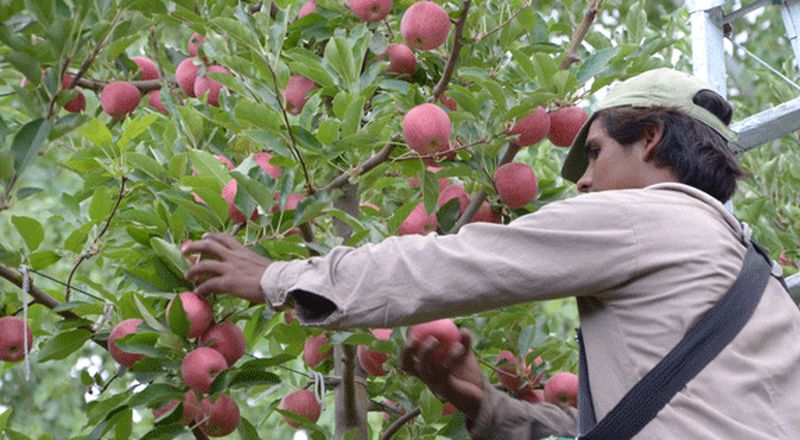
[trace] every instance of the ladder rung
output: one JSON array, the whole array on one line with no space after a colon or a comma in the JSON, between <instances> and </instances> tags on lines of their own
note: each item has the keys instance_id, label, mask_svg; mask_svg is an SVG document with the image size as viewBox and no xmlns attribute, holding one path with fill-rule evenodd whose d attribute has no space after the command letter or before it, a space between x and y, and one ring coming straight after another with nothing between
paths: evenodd
<instances>
[{"instance_id":1,"label":"ladder rung","mask_svg":"<svg viewBox=\"0 0 800 440\"><path fill-rule=\"evenodd\" d=\"M786 283L789 288L790 295L796 303L800 304L800 274L796 274L785 279Z\"/></svg>"},{"instance_id":2,"label":"ladder rung","mask_svg":"<svg viewBox=\"0 0 800 440\"><path fill-rule=\"evenodd\" d=\"M732 146L735 151L742 151L751 149L763 144L774 140L800 129L800 97L786 102L748 117L731 125L731 129L738 133L738 139Z\"/></svg>"}]
</instances>

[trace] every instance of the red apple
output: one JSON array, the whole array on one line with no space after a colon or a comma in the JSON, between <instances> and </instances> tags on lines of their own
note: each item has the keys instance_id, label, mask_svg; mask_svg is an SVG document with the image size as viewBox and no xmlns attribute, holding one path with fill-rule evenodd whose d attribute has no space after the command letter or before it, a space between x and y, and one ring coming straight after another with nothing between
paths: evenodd
<instances>
[{"instance_id":1,"label":"red apple","mask_svg":"<svg viewBox=\"0 0 800 440\"><path fill-rule=\"evenodd\" d=\"M392 0L350 0L349 5L354 14L361 19L368 22L376 22L381 20L389 14L392 8Z\"/></svg>"},{"instance_id":2,"label":"red apple","mask_svg":"<svg viewBox=\"0 0 800 440\"><path fill-rule=\"evenodd\" d=\"M451 133L451 122L449 117L445 111L435 104L425 103L415 107L408 111L403 120L403 135L407 143L411 149L421 154L428 154L436 152L443 146L448 146Z\"/></svg>"},{"instance_id":3,"label":"red apple","mask_svg":"<svg viewBox=\"0 0 800 440\"><path fill-rule=\"evenodd\" d=\"M205 347L201 347L192 351L185 356L181 365L181 373L184 381L191 390L198 392L204 393L209 391L211 385L218 374L227 369L228 366L225 359L222 354L211 348Z\"/></svg>"},{"instance_id":4,"label":"red apple","mask_svg":"<svg viewBox=\"0 0 800 440\"><path fill-rule=\"evenodd\" d=\"M510 135L520 135L514 142L517 146L524 147L536 144L547 136L551 126L550 118L544 107L538 106L535 111L519 120L516 124L509 132Z\"/></svg>"},{"instance_id":5,"label":"red apple","mask_svg":"<svg viewBox=\"0 0 800 440\"><path fill-rule=\"evenodd\" d=\"M449 352L454 343L460 342L460 332L452 319L441 319L411 326L407 332L410 338L416 341L422 342L431 337L435 338L439 344L432 354L435 362L441 363L449 356Z\"/></svg>"},{"instance_id":6,"label":"red apple","mask_svg":"<svg viewBox=\"0 0 800 440\"><path fill-rule=\"evenodd\" d=\"M214 106L219 106L219 95L222 88L222 84L206 75L212 73L230 74L230 72L226 67L214 65L207 68L206 70L206 74L202 76L197 76L194 82L193 87L194 96L200 98L207 94L207 104Z\"/></svg>"},{"instance_id":7,"label":"red apple","mask_svg":"<svg viewBox=\"0 0 800 440\"><path fill-rule=\"evenodd\" d=\"M473 217L470 221L470 223L481 222L496 223L500 223L501 219L500 213L494 210L488 202L484 201L481 206Z\"/></svg>"},{"instance_id":8,"label":"red apple","mask_svg":"<svg viewBox=\"0 0 800 440\"><path fill-rule=\"evenodd\" d=\"M419 178L415 177L410 177L408 181L409 188L415 189L420 187L420 183ZM446 187L448 186L449 182L447 178L439 178L438 182L440 193ZM443 169L443 167L433 166L428 166L426 171L435 174L439 171Z\"/></svg>"},{"instance_id":9,"label":"red apple","mask_svg":"<svg viewBox=\"0 0 800 440\"><path fill-rule=\"evenodd\" d=\"M318 335L312 336L305 341L303 353L303 361L311 368L315 368L333 353L332 348L328 348L324 353L321 348L326 345L328 341L327 336L323 333Z\"/></svg>"},{"instance_id":10,"label":"red apple","mask_svg":"<svg viewBox=\"0 0 800 440\"><path fill-rule=\"evenodd\" d=\"M79 113L84 110L86 106L86 102L85 97L81 92L77 92L77 95L72 99L63 105L63 108L69 112L75 113ZM73 81L73 75L65 74L62 79L62 88L67 89Z\"/></svg>"},{"instance_id":11,"label":"red apple","mask_svg":"<svg viewBox=\"0 0 800 440\"><path fill-rule=\"evenodd\" d=\"M392 44L386 49L385 57L388 57L390 63L386 70L386 72L412 75L416 69L416 59L412 50L407 46L403 44Z\"/></svg>"},{"instance_id":12,"label":"red apple","mask_svg":"<svg viewBox=\"0 0 800 440\"><path fill-rule=\"evenodd\" d=\"M383 352L370 351L367 346L359 345L357 349L357 354L358 360L362 368L368 373L374 376L384 376L388 374L388 371L384 370L383 365L388 359L388 354ZM370 332L379 340L386 340L390 338L393 329L375 329Z\"/></svg>"},{"instance_id":13,"label":"red apple","mask_svg":"<svg viewBox=\"0 0 800 440\"><path fill-rule=\"evenodd\" d=\"M494 176L495 184L498 194L503 202L508 206L513 209L522 207L534 200L538 192L538 185L536 176L532 168L528 164L513 162L502 165L497 168Z\"/></svg>"},{"instance_id":14,"label":"red apple","mask_svg":"<svg viewBox=\"0 0 800 440\"><path fill-rule=\"evenodd\" d=\"M544 391L540 389L524 388L519 392L519 399L526 401L533 404L545 402Z\"/></svg>"},{"instance_id":15,"label":"red apple","mask_svg":"<svg viewBox=\"0 0 800 440\"><path fill-rule=\"evenodd\" d=\"M550 126L548 138L553 145L561 147L570 147L576 136L588 118L588 114L584 109L574 106L563 108L550 112Z\"/></svg>"},{"instance_id":16,"label":"red apple","mask_svg":"<svg viewBox=\"0 0 800 440\"><path fill-rule=\"evenodd\" d=\"M27 340L28 352L32 348L33 342L33 337L30 325L20 318L13 316L0 317L0 361L13 362L22 360L25 356L25 344Z\"/></svg>"},{"instance_id":17,"label":"red apple","mask_svg":"<svg viewBox=\"0 0 800 440\"><path fill-rule=\"evenodd\" d=\"M308 78L300 75L292 75L289 79L285 90L284 91L284 96L286 103L286 111L292 114L296 115L301 112L308 100L308 94L311 90L315 89L319 86Z\"/></svg>"},{"instance_id":18,"label":"red apple","mask_svg":"<svg viewBox=\"0 0 800 440\"><path fill-rule=\"evenodd\" d=\"M213 402L208 396L201 401L201 413L198 418L203 421L198 424L201 431L210 437L222 437L232 433L236 430L240 423L240 411L238 406L234 400L229 396L225 394L220 394Z\"/></svg>"},{"instance_id":19,"label":"red apple","mask_svg":"<svg viewBox=\"0 0 800 440\"><path fill-rule=\"evenodd\" d=\"M185 59L177 66L175 75L177 83L187 96L194 97L194 84L197 77L198 65L195 64L196 58L190 57Z\"/></svg>"},{"instance_id":20,"label":"red apple","mask_svg":"<svg viewBox=\"0 0 800 440\"><path fill-rule=\"evenodd\" d=\"M312 423L316 423L321 414L321 407L314 393L304 389L300 389L292 392L283 397L279 405L279 409L293 413L305 418ZM284 415L284 419L288 425L297 428L301 426L300 423Z\"/></svg>"},{"instance_id":21,"label":"red apple","mask_svg":"<svg viewBox=\"0 0 800 440\"><path fill-rule=\"evenodd\" d=\"M193 33L190 38L188 44L188 53L189 57L195 57L199 54L199 49L205 41L204 36L198 33Z\"/></svg>"},{"instance_id":22,"label":"red apple","mask_svg":"<svg viewBox=\"0 0 800 440\"><path fill-rule=\"evenodd\" d=\"M466 193L463 185L457 184L452 184L443 189L440 193L438 201L438 207L440 208L452 199L458 199L460 207L460 213L463 214L470 202L470 198Z\"/></svg>"},{"instance_id":23,"label":"red apple","mask_svg":"<svg viewBox=\"0 0 800 440\"><path fill-rule=\"evenodd\" d=\"M257 165L270 176L274 179L278 179L281 174L281 168L277 166L270 163L272 156L269 152L258 152L253 155L253 158Z\"/></svg>"},{"instance_id":24,"label":"red apple","mask_svg":"<svg viewBox=\"0 0 800 440\"><path fill-rule=\"evenodd\" d=\"M182 292L179 295L188 320L190 324L189 337L194 338L201 336L209 327L213 321L213 315L211 307L207 300L203 297L197 295L192 292ZM167 304L166 313L169 320L172 300Z\"/></svg>"},{"instance_id":25,"label":"red apple","mask_svg":"<svg viewBox=\"0 0 800 440\"><path fill-rule=\"evenodd\" d=\"M578 375L568 372L559 372L551 377L544 385L544 397L545 401L552 403L564 408L570 406L577 407L577 402L579 383Z\"/></svg>"},{"instance_id":26,"label":"red apple","mask_svg":"<svg viewBox=\"0 0 800 440\"><path fill-rule=\"evenodd\" d=\"M141 94L137 87L127 82L112 82L104 87L100 95L100 101L104 112L108 114L114 119L120 120L124 118L135 110L141 100Z\"/></svg>"},{"instance_id":27,"label":"red apple","mask_svg":"<svg viewBox=\"0 0 800 440\"><path fill-rule=\"evenodd\" d=\"M414 4L406 10L401 20L400 26L401 32L406 43L409 47L420 50L429 50L434 49L440 46L446 41L450 31L450 20L446 11L439 5L431 1L423 1Z\"/></svg>"},{"instance_id":28,"label":"red apple","mask_svg":"<svg viewBox=\"0 0 800 440\"><path fill-rule=\"evenodd\" d=\"M317 12L316 9L317 3L316 5L316 0L309 0L304 3L299 11L298 15L298 19L302 18L309 14Z\"/></svg>"},{"instance_id":29,"label":"red apple","mask_svg":"<svg viewBox=\"0 0 800 440\"><path fill-rule=\"evenodd\" d=\"M448 402L443 406L442 411L442 415L445 416L451 415L457 412L457 408L451 403Z\"/></svg>"},{"instance_id":30,"label":"red apple","mask_svg":"<svg viewBox=\"0 0 800 440\"><path fill-rule=\"evenodd\" d=\"M154 80L159 79L160 75L158 67L155 62L151 58L141 56L130 58L138 66L140 73L139 78L142 80Z\"/></svg>"},{"instance_id":31,"label":"red apple","mask_svg":"<svg viewBox=\"0 0 800 440\"><path fill-rule=\"evenodd\" d=\"M147 104L152 108L164 114L169 114L168 110L163 103L161 99L161 89L151 91L148 95Z\"/></svg>"},{"instance_id":32,"label":"red apple","mask_svg":"<svg viewBox=\"0 0 800 440\"><path fill-rule=\"evenodd\" d=\"M426 214L424 204L420 203L410 212L408 216L401 224L398 229L398 235L419 234L423 235L436 230L438 223L435 214Z\"/></svg>"},{"instance_id":33,"label":"red apple","mask_svg":"<svg viewBox=\"0 0 800 440\"><path fill-rule=\"evenodd\" d=\"M200 337L199 345L211 347L221 353L225 359L228 366L234 365L236 361L242 357L246 350L246 343L243 333L239 327L231 322L224 321L213 325Z\"/></svg>"},{"instance_id":34,"label":"red apple","mask_svg":"<svg viewBox=\"0 0 800 440\"><path fill-rule=\"evenodd\" d=\"M239 224L245 224L247 220L244 215L235 205L235 197L238 191L238 184L235 179L231 179L223 188L222 193L222 198L227 202L229 210L229 216L232 221ZM250 219L254 221L258 219L258 212L256 207L252 212Z\"/></svg>"},{"instance_id":35,"label":"red apple","mask_svg":"<svg viewBox=\"0 0 800 440\"><path fill-rule=\"evenodd\" d=\"M201 413L201 408L193 391L188 391L184 394L182 416L179 422L182 425L188 425L194 421L197 416ZM179 400L175 400L174 399L165 403L160 407L156 409L153 409L154 418L157 420L173 410L180 402Z\"/></svg>"},{"instance_id":36,"label":"red apple","mask_svg":"<svg viewBox=\"0 0 800 440\"><path fill-rule=\"evenodd\" d=\"M115 342L116 340L124 337L132 333L136 333L138 325L142 323L142 319L132 318L121 321L110 333L108 339L108 349L113 359L126 368L130 368L138 361L145 358L145 355L141 354L128 353L120 349Z\"/></svg>"}]
</instances>

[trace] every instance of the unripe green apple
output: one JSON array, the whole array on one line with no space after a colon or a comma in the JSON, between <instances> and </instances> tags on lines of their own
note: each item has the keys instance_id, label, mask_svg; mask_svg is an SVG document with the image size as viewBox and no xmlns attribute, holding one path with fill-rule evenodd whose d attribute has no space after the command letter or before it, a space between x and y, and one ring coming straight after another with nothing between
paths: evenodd
<instances>
[{"instance_id":1,"label":"unripe green apple","mask_svg":"<svg viewBox=\"0 0 800 440\"><path fill-rule=\"evenodd\" d=\"M429 50L434 49L440 46L446 41L450 31L450 20L446 11L439 5L431 1L423 1L414 4L407 9L402 18L400 26L403 37L407 45L412 48L420 50Z\"/></svg>"}]
</instances>

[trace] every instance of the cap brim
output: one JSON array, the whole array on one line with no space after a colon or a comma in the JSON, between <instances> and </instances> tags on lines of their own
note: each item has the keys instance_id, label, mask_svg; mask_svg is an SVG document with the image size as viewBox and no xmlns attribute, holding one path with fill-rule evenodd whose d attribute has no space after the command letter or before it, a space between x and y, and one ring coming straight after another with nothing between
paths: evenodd
<instances>
[{"instance_id":1,"label":"cap brim","mask_svg":"<svg viewBox=\"0 0 800 440\"><path fill-rule=\"evenodd\" d=\"M562 177L575 183L582 177L588 165L588 161L583 150L590 126L596 117L593 113L584 124L576 136L572 144L562 167L561 173Z\"/></svg>"}]
</instances>

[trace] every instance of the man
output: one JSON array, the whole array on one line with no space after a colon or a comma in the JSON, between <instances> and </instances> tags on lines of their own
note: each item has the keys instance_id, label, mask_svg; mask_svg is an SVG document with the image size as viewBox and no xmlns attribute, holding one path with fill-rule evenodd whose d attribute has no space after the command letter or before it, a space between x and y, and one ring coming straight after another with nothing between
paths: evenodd
<instances>
[{"instance_id":1,"label":"man","mask_svg":"<svg viewBox=\"0 0 800 440\"><path fill-rule=\"evenodd\" d=\"M187 271L187 279L208 278L196 288L199 293L227 293L275 307L294 306L302 323L335 329L406 325L524 302L572 296L577 297L594 411L599 421L683 336L688 329L726 293L740 271L750 233L721 204L732 196L741 171L726 144L735 138L729 127L731 107L706 84L675 70L657 69L632 78L612 89L575 139L561 173L587 195L550 204L507 225L470 224L455 235L402 236L357 248L336 247L327 256L288 262L272 262L244 249L233 237L215 233L186 250L212 257ZM777 278L771 277L758 307L738 336L670 401L635 438L640 439L800 439L800 374L794 371L800 363L800 314ZM445 363L432 362L436 341L411 342L402 353L402 366L466 414L471 437L482 439L528 439L551 435L576 435L576 411L516 400L495 389L483 376L470 349L470 335L465 332Z\"/></svg>"}]
</instances>

